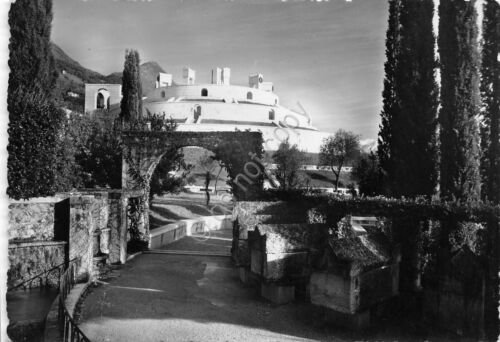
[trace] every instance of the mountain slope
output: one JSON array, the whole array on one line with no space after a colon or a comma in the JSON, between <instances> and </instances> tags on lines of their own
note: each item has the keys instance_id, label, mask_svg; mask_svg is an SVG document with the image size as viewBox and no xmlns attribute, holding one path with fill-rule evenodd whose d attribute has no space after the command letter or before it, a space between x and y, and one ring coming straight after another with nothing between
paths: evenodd
<instances>
[{"instance_id":1,"label":"mountain slope","mask_svg":"<svg viewBox=\"0 0 500 342\"><path fill-rule=\"evenodd\" d=\"M140 67L140 72L143 97L156 87L156 80L159 72L165 72L161 66L157 62L149 62L143 63Z\"/></svg>"},{"instance_id":2,"label":"mountain slope","mask_svg":"<svg viewBox=\"0 0 500 342\"><path fill-rule=\"evenodd\" d=\"M117 77L113 74L109 76L104 76L99 73L83 67L76 61L67 55L60 47L53 43L52 44L52 50L58 71L61 73L64 71L77 77L85 83L121 83L121 77Z\"/></svg>"},{"instance_id":3,"label":"mountain slope","mask_svg":"<svg viewBox=\"0 0 500 342\"><path fill-rule=\"evenodd\" d=\"M85 88L85 83L99 83L122 84L122 72L115 72L106 76L84 67L78 62L69 56L58 46L52 42L52 51L59 74L56 86L53 92L55 98L60 105L69 109L83 113L84 108ZM156 78L159 72L164 72L163 68L156 62L145 62L141 66L141 81L144 96L155 87Z\"/></svg>"}]
</instances>

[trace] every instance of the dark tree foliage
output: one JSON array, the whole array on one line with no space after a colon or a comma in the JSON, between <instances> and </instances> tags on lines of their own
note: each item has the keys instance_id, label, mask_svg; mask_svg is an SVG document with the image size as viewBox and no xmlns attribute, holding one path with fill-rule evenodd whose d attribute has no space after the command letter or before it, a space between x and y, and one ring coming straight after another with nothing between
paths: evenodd
<instances>
[{"instance_id":1,"label":"dark tree foliage","mask_svg":"<svg viewBox=\"0 0 500 342\"><path fill-rule=\"evenodd\" d=\"M262 187L265 171L261 159L264 153L263 148L263 140L261 134L259 139L255 140L250 137L247 139L243 138L237 141L222 141L212 150L215 154L214 159L218 161L221 167L225 168L228 174L228 184L231 188L233 196L238 200L248 200L258 198L262 192Z\"/></svg>"},{"instance_id":2,"label":"dark tree foliage","mask_svg":"<svg viewBox=\"0 0 500 342\"><path fill-rule=\"evenodd\" d=\"M384 65L385 75L384 81L383 98L383 108L381 114L381 123L379 127L377 152L381 168L384 178L384 192L389 195L391 186L389 180L394 178L392 162L392 150L394 146L393 139L394 128L392 126L393 121L400 112L400 109L396 94L396 84L395 82L399 50L400 30L399 16L400 12L401 0L389 0L389 11L388 28L386 34L386 61Z\"/></svg>"},{"instance_id":3,"label":"dark tree foliage","mask_svg":"<svg viewBox=\"0 0 500 342\"><path fill-rule=\"evenodd\" d=\"M90 129L90 122L86 117L82 117L78 114L72 113L63 123L62 128L58 137L57 149L56 150L57 158L55 167L56 171L56 191L61 192L80 188L84 186L83 181L84 179L81 166L77 163L77 156L87 139Z\"/></svg>"},{"instance_id":4,"label":"dark tree foliage","mask_svg":"<svg viewBox=\"0 0 500 342\"><path fill-rule=\"evenodd\" d=\"M96 117L86 122L82 122L87 132L82 139L82 145L78 146L79 150L75 158L81 169L84 187L89 188L96 188L96 187L117 189L121 188L122 166L122 144L120 127L113 121L100 120Z\"/></svg>"},{"instance_id":5,"label":"dark tree foliage","mask_svg":"<svg viewBox=\"0 0 500 342\"><path fill-rule=\"evenodd\" d=\"M169 174L169 171L179 171L183 169L188 169L184 163L184 155L177 148L172 148L165 153L156 168L151 178L150 185L150 199L152 199L154 195L162 195L168 193L172 193L176 194L180 192L182 187L185 183L185 178L190 170L186 170L181 177L174 176Z\"/></svg>"},{"instance_id":6,"label":"dark tree foliage","mask_svg":"<svg viewBox=\"0 0 500 342\"><path fill-rule=\"evenodd\" d=\"M413 197L424 195L429 197L433 194L437 181L437 159L436 136L438 96L438 88L435 79L435 70L437 65L434 55L435 37L433 31L432 21L434 9L432 0L403 0L390 5L391 15L397 18L389 21L397 21L397 30L389 27L387 40L388 48L384 94L384 109L382 113L382 123L379 135L379 156L382 169L387 176L389 194L398 197L402 196ZM388 51L390 46L394 51Z\"/></svg>"},{"instance_id":7,"label":"dark tree foliage","mask_svg":"<svg viewBox=\"0 0 500 342\"><path fill-rule=\"evenodd\" d=\"M126 121L139 119L142 115L142 89L140 77L140 62L139 53L135 50L127 50L125 54L125 60L122 81L122 90L121 111L120 115L121 119Z\"/></svg>"},{"instance_id":8,"label":"dark tree foliage","mask_svg":"<svg viewBox=\"0 0 500 342\"><path fill-rule=\"evenodd\" d=\"M500 63L498 59L500 51L500 4L495 0L486 0L483 6L484 15L483 20L483 36L481 78L481 95L483 104L482 113L484 118L481 130L481 142L482 152L481 167L483 184L482 191L483 198L487 199L496 203L500 203L500 138L499 134L500 128Z\"/></svg>"},{"instance_id":9,"label":"dark tree foliage","mask_svg":"<svg viewBox=\"0 0 500 342\"><path fill-rule=\"evenodd\" d=\"M436 60L434 54L435 39L432 22L434 11L434 5L432 0L403 0L400 7L401 40L397 66L396 87L396 94L400 107L400 111L393 123L393 141L395 153L393 160L393 168L392 172L394 184L392 194L398 197L402 196L411 197L424 196L431 197L435 191L437 183L437 143L436 139L438 96L438 88L435 78Z\"/></svg>"},{"instance_id":10,"label":"dark tree foliage","mask_svg":"<svg viewBox=\"0 0 500 342\"><path fill-rule=\"evenodd\" d=\"M149 199L152 200L154 195L160 196L167 193L178 193L181 191L181 187L185 184L187 176L192 169L184 163L184 155L181 150L175 147L173 147L166 151L159 162L154 171L150 181L150 190ZM166 119L165 115L149 114L146 118L151 124L151 129L154 131L176 131L178 124L172 119ZM179 171L184 170L181 176L174 176L169 174L169 171Z\"/></svg>"},{"instance_id":11,"label":"dark tree foliage","mask_svg":"<svg viewBox=\"0 0 500 342\"><path fill-rule=\"evenodd\" d=\"M52 195L56 190L56 171L58 132L61 128L64 117L64 113L52 104L51 91L55 84L57 75L50 45L50 36L52 16L52 2L48 0L19 0L12 4L9 14L9 22L11 33L9 48L9 64L10 70L8 92L9 130L8 184L7 192L9 196L16 199Z\"/></svg>"},{"instance_id":12,"label":"dark tree foliage","mask_svg":"<svg viewBox=\"0 0 500 342\"><path fill-rule=\"evenodd\" d=\"M272 157L274 161L278 166L276 172L276 177L280 183L280 188L286 190L295 188L300 185L300 178L298 174L300 167L305 162L305 154L298 149L297 145L291 145L287 139L279 145L278 150L274 153Z\"/></svg>"},{"instance_id":13,"label":"dark tree foliage","mask_svg":"<svg viewBox=\"0 0 500 342\"><path fill-rule=\"evenodd\" d=\"M368 154L363 154L354 167L352 172L352 176L358 181L359 193L364 196L374 196L379 195L383 192L382 183L382 175L380 170L378 158L376 153L371 152Z\"/></svg>"},{"instance_id":14,"label":"dark tree foliage","mask_svg":"<svg viewBox=\"0 0 500 342\"><path fill-rule=\"evenodd\" d=\"M441 67L441 109L439 114L441 158L440 167L440 195L442 199L471 200L478 200L480 196L479 152L479 129L477 121L479 110L479 57L477 45L477 32L475 0L468 1L462 0L441 0L439 7L439 37L438 42Z\"/></svg>"},{"instance_id":15,"label":"dark tree foliage","mask_svg":"<svg viewBox=\"0 0 500 342\"><path fill-rule=\"evenodd\" d=\"M57 73L50 43L52 12L52 0L20 0L12 3L9 14L9 23L11 36L9 46L9 66L10 70L8 92L8 99L9 111L18 109L14 107L22 100L26 100L25 94L40 100L49 99L57 78Z\"/></svg>"},{"instance_id":16,"label":"dark tree foliage","mask_svg":"<svg viewBox=\"0 0 500 342\"><path fill-rule=\"evenodd\" d=\"M8 183L7 194L13 199L26 199L34 197L53 195L57 189L56 184L56 168L58 132L65 114L51 103L34 101L26 99L24 107L18 106L19 111L9 113L10 121L8 131L9 137L8 154Z\"/></svg>"}]
</instances>

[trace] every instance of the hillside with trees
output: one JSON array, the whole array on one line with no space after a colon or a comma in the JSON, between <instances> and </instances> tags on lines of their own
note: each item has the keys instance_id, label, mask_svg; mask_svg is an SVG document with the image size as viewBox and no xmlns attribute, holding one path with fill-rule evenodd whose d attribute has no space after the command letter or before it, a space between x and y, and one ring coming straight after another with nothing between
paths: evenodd
<instances>
[{"instance_id":1,"label":"hillside with trees","mask_svg":"<svg viewBox=\"0 0 500 342\"><path fill-rule=\"evenodd\" d=\"M61 106L77 112L83 113L84 109L85 91L85 83L99 83L122 84L122 72L115 72L108 75L103 75L97 72L84 67L78 62L72 58L59 46L52 42L51 45L51 50L54 60L56 69L58 76L52 94L56 102ZM156 61L141 63L141 73L140 75L143 92L145 94L154 89L156 78L159 72L166 72Z\"/></svg>"}]
</instances>

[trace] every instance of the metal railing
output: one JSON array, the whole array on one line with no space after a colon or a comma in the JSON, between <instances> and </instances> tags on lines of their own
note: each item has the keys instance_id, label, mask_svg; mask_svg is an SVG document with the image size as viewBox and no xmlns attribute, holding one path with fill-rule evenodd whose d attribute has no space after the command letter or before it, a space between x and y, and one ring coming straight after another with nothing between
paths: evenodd
<instances>
[{"instance_id":1,"label":"metal railing","mask_svg":"<svg viewBox=\"0 0 500 342\"><path fill-rule=\"evenodd\" d=\"M73 259L66 270L61 277L59 285L59 326L64 342L70 341L73 342L78 342L82 341L87 342L91 342L79 328L72 316L68 311L65 305L66 298L76 283L76 268L77 266L76 259Z\"/></svg>"},{"instance_id":2,"label":"metal railing","mask_svg":"<svg viewBox=\"0 0 500 342\"><path fill-rule=\"evenodd\" d=\"M24 289L34 287L32 284L38 280L38 286L41 287L45 284L45 286L49 286L50 284L51 275L55 274L57 270L57 277L53 276L51 277L57 279L57 286L59 286L62 272L65 270L68 264L67 262L64 262L40 273L28 279L23 281L20 283L15 285L8 288L7 291L8 292L15 290L21 287ZM75 260L73 260L68 263L70 263Z\"/></svg>"}]
</instances>

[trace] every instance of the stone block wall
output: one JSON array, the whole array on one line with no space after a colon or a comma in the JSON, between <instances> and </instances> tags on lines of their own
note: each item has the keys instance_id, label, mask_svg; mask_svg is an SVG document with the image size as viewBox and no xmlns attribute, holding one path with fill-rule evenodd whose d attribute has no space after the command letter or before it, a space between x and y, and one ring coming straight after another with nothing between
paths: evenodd
<instances>
[{"instance_id":1,"label":"stone block wall","mask_svg":"<svg viewBox=\"0 0 500 342\"><path fill-rule=\"evenodd\" d=\"M107 226L110 230L109 253L109 257L108 261L111 263L125 263L127 255L127 213L126 213L128 198L121 193L117 192L113 193L110 193L108 197L108 210L109 214L107 224Z\"/></svg>"},{"instance_id":2,"label":"stone block wall","mask_svg":"<svg viewBox=\"0 0 500 342\"><path fill-rule=\"evenodd\" d=\"M264 223L268 224L277 223L307 223L307 208L296 203L292 203L281 201L237 201L234 207L232 215L233 225L232 257L236 264L242 266L249 265L250 259L249 249L244 247L247 243L248 236L248 232L254 231L256 225Z\"/></svg>"},{"instance_id":3,"label":"stone block wall","mask_svg":"<svg viewBox=\"0 0 500 342\"><path fill-rule=\"evenodd\" d=\"M70 216L69 239L69 260L76 258L80 258L80 262L77 268L77 277L81 280L87 279L92 274L93 256L93 240L92 236L93 232L93 214L92 210L94 197L87 195L85 196L75 196L70 198Z\"/></svg>"},{"instance_id":4,"label":"stone block wall","mask_svg":"<svg viewBox=\"0 0 500 342\"><path fill-rule=\"evenodd\" d=\"M51 198L44 199L46 200L18 201L12 202L9 206L9 241L46 241L54 239L55 205L55 203L61 199Z\"/></svg>"},{"instance_id":5,"label":"stone block wall","mask_svg":"<svg viewBox=\"0 0 500 342\"><path fill-rule=\"evenodd\" d=\"M133 191L88 189L75 193L59 193L55 197L34 199L29 201L12 201L9 207L9 255L10 263L9 278L11 283L40 273L56 265L75 258L80 259L77 270L77 274L80 279L86 279L93 274L93 256L99 252L108 255L107 263L125 263L127 254L127 205L129 197L136 197L142 194Z\"/></svg>"},{"instance_id":6,"label":"stone block wall","mask_svg":"<svg viewBox=\"0 0 500 342\"><path fill-rule=\"evenodd\" d=\"M8 228L9 238L8 256L9 260L8 281L8 287L20 283L63 263L67 260L67 233L68 227L65 215L70 211L63 197L49 197L45 198L37 198L26 201L12 201L9 205L9 224ZM49 285L57 284L58 272L49 274ZM35 282L32 286L38 286L40 282Z\"/></svg>"},{"instance_id":7,"label":"stone block wall","mask_svg":"<svg viewBox=\"0 0 500 342\"><path fill-rule=\"evenodd\" d=\"M36 242L20 242L10 243L8 249L9 266L7 285L9 287L17 284L65 262L67 242L61 241L38 241ZM49 275L49 281L51 285L57 284L57 279L60 275L56 272Z\"/></svg>"}]
</instances>

